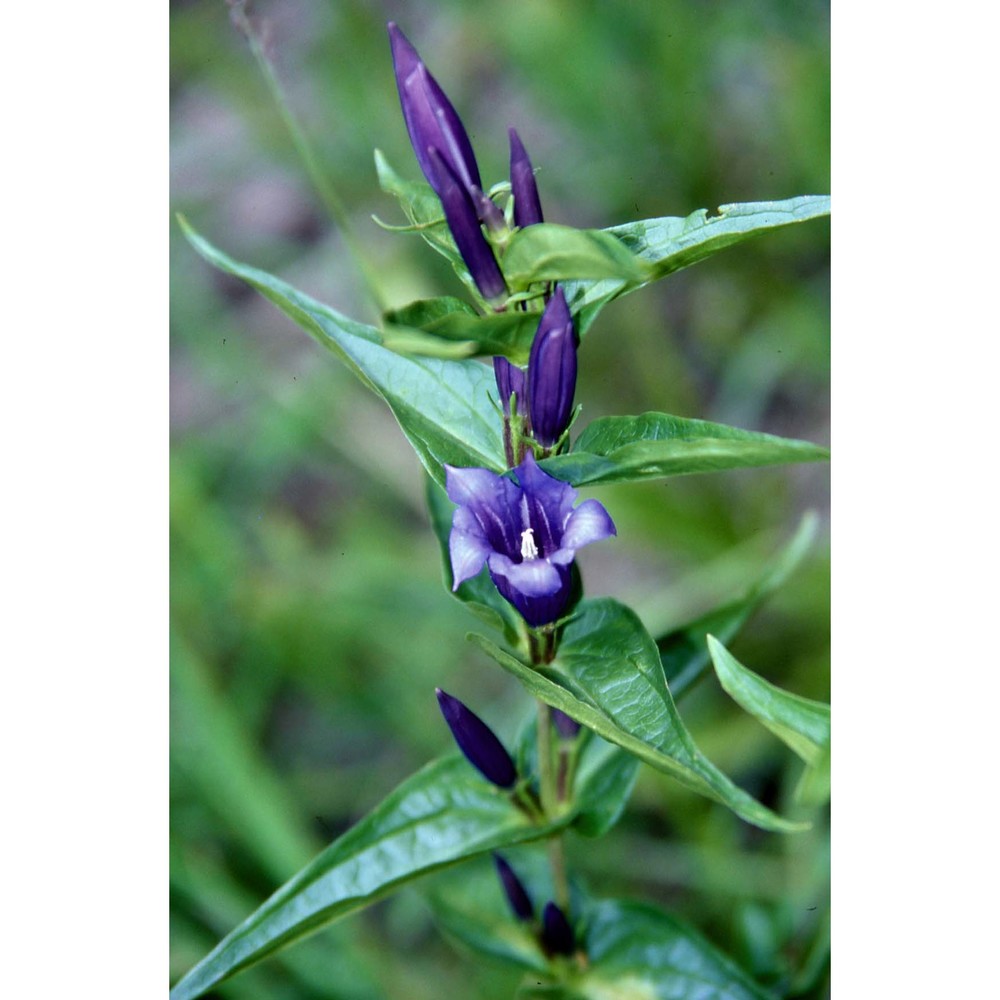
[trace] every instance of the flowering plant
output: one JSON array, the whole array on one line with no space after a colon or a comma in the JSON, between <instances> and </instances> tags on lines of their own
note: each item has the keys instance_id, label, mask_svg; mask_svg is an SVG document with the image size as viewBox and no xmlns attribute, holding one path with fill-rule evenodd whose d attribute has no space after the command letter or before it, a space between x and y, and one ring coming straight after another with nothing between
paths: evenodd
<instances>
[{"instance_id":1,"label":"flowering plant","mask_svg":"<svg viewBox=\"0 0 1000 1000\"><path fill-rule=\"evenodd\" d=\"M510 749L470 707L438 687L438 706L461 754L443 757L419 771L264 902L173 986L173 1000L200 997L247 967L317 929L434 870L462 864L472 873L463 890L435 902L443 926L477 951L505 959L526 971L523 997L764 997L772 994L694 930L663 911L617 899L600 899L574 878L563 847L568 836L602 837L620 820L643 762L761 829L790 835L809 826L809 812L824 803L829 754L829 707L777 688L737 661L724 645L802 558L814 525L809 519L746 596L656 641L632 609L612 598L587 598L576 560L579 549L619 534L604 501L578 498L577 487L656 480L679 474L823 460L827 450L805 442L657 412L592 420L576 436L578 368L586 361L581 341L604 306L744 238L827 214L828 198L808 196L590 230L545 222L532 163L516 130L509 130L510 180L486 189L465 126L442 88L397 24L387 28L403 120L426 185L404 180L376 153L381 187L398 199L412 230L449 261L475 304L445 296L385 311L379 328L360 323L215 248L182 219L185 235L205 260L258 290L332 352L388 405L427 473L427 499L451 592L500 635L469 637L534 698L537 712ZM675 702L712 668L726 692L805 760L807 780L793 816L782 815L735 784L695 745ZM492 896L478 879L487 863ZM544 856L523 846L544 842Z\"/></svg>"}]
</instances>

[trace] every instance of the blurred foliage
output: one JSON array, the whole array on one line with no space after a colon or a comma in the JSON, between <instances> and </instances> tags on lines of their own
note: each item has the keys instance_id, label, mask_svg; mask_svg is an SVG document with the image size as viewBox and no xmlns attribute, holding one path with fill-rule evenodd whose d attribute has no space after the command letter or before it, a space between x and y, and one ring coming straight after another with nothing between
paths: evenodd
<instances>
[{"instance_id":1,"label":"blurred foliage","mask_svg":"<svg viewBox=\"0 0 1000 1000\"><path fill-rule=\"evenodd\" d=\"M509 738L531 706L519 687L462 638L475 621L442 589L439 555L424 511L420 467L387 410L268 303L200 261L172 225L172 978L176 978L319 849L428 759L450 748L432 693L436 684L459 696ZM287 96L375 266L389 304L462 291L450 270L415 237L378 230L369 215L399 221L375 181L373 147L409 176L419 176L398 107L384 25L397 19L464 116L488 184L505 176L507 124L516 125L536 165L547 219L595 227L735 202L829 191L829 11L822 2L722 4L661 0L612 5L590 0L541 0L526 4L270 0L250 9ZM589 334L581 358L582 419L655 409L828 444L829 223L816 221L750 241L607 308ZM252 57L222 0L188 0L171 6L172 206L237 258L253 261L348 314L376 319L357 269L311 187ZM763 982L804 998L827 996L828 818L798 837L764 834L645 767L622 823L602 841L568 841L569 862L596 894L637 895L690 920ZM809 464L593 489L618 522L618 541L580 555L589 592L630 602L655 635L740 592L806 508L828 508L828 468ZM455 953L435 930L420 891L409 890L336 925L219 988L217 996L245 998L511 997L519 975ZM829 697L829 558L825 537L806 564L730 646L739 661L774 683L812 699ZM796 756L731 702L711 678L681 703L682 714L702 749L737 782L770 806L787 805L803 769Z\"/></svg>"}]
</instances>

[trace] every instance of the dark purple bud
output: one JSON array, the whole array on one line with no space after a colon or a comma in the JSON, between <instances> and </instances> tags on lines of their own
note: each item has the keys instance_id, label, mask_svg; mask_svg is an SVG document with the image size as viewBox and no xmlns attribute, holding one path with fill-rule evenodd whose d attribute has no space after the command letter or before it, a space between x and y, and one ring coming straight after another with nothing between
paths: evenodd
<instances>
[{"instance_id":1,"label":"dark purple bud","mask_svg":"<svg viewBox=\"0 0 1000 1000\"><path fill-rule=\"evenodd\" d=\"M528 371L528 389L529 407L532 429L536 440L545 447L554 445L568 426L572 412L577 373L576 338L572 320L561 286L546 305L531 348Z\"/></svg>"},{"instance_id":2,"label":"dark purple bud","mask_svg":"<svg viewBox=\"0 0 1000 1000\"><path fill-rule=\"evenodd\" d=\"M560 710L552 708L552 717L559 734L565 739L573 739L579 732L582 725Z\"/></svg>"},{"instance_id":3,"label":"dark purple bud","mask_svg":"<svg viewBox=\"0 0 1000 1000\"><path fill-rule=\"evenodd\" d=\"M517 782L517 773L512 759L498 738L486 724L460 701L438 688L436 694L443 715L457 744L470 763L491 782L502 788L512 788Z\"/></svg>"},{"instance_id":4,"label":"dark purple bud","mask_svg":"<svg viewBox=\"0 0 1000 1000\"><path fill-rule=\"evenodd\" d=\"M555 903L550 901L545 906L542 919L542 945L549 954L572 955L575 949L574 934L564 913Z\"/></svg>"},{"instance_id":5,"label":"dark purple bud","mask_svg":"<svg viewBox=\"0 0 1000 1000\"><path fill-rule=\"evenodd\" d=\"M441 201L447 222L463 260L484 299L492 301L502 297L506 291L504 279L490 245L483 234L476 208L469 193L461 184L446 161L433 146L429 151L432 170L440 183L436 189Z\"/></svg>"},{"instance_id":6,"label":"dark purple bud","mask_svg":"<svg viewBox=\"0 0 1000 1000\"><path fill-rule=\"evenodd\" d=\"M509 128L510 150L510 171L511 187L514 200L514 221L516 226L523 227L543 222L543 216L533 170L531 162L517 133L513 128Z\"/></svg>"},{"instance_id":7,"label":"dark purple bud","mask_svg":"<svg viewBox=\"0 0 1000 1000\"><path fill-rule=\"evenodd\" d=\"M428 150L437 148L466 191L481 187L480 174L468 136L456 111L413 47L393 21L388 24L395 75L404 118L417 160L426 178L440 197L439 180L432 166Z\"/></svg>"},{"instance_id":8,"label":"dark purple bud","mask_svg":"<svg viewBox=\"0 0 1000 1000\"><path fill-rule=\"evenodd\" d=\"M500 400L505 414L510 416L510 400L512 394L516 394L519 408L524 398L524 391L525 377L522 369L510 363L505 357L497 356L493 360L494 371Z\"/></svg>"},{"instance_id":9,"label":"dark purple bud","mask_svg":"<svg viewBox=\"0 0 1000 1000\"><path fill-rule=\"evenodd\" d=\"M513 912L521 921L531 921L534 916L534 907L529 895L509 864L499 854L494 854L493 859L506 896Z\"/></svg>"}]
</instances>

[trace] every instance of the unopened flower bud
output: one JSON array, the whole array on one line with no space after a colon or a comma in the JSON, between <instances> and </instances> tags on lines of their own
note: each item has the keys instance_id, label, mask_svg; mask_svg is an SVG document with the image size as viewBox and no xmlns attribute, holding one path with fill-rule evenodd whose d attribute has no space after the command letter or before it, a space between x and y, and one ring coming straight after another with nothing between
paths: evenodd
<instances>
[{"instance_id":1,"label":"unopened flower bud","mask_svg":"<svg viewBox=\"0 0 1000 1000\"><path fill-rule=\"evenodd\" d=\"M468 761L488 780L502 788L510 789L517 783L517 771L509 754L492 730L462 702L438 688L436 693L440 708L456 742Z\"/></svg>"},{"instance_id":2,"label":"unopened flower bud","mask_svg":"<svg viewBox=\"0 0 1000 1000\"><path fill-rule=\"evenodd\" d=\"M553 708L551 713L553 721L561 737L568 740L574 738L579 732L582 725L560 710Z\"/></svg>"},{"instance_id":3,"label":"unopened flower bud","mask_svg":"<svg viewBox=\"0 0 1000 1000\"><path fill-rule=\"evenodd\" d=\"M468 136L456 111L409 41L393 21L388 23L395 75L405 122L417 160L427 180L440 197L439 179L431 163L429 150L436 147L466 191L481 187L480 173Z\"/></svg>"},{"instance_id":4,"label":"unopened flower bud","mask_svg":"<svg viewBox=\"0 0 1000 1000\"><path fill-rule=\"evenodd\" d=\"M544 948L549 954L572 955L575 949L574 933L564 913L555 903L550 901L545 906L543 911L541 940Z\"/></svg>"},{"instance_id":5,"label":"unopened flower bud","mask_svg":"<svg viewBox=\"0 0 1000 1000\"><path fill-rule=\"evenodd\" d=\"M546 305L531 348L528 370L528 386L529 408L532 429L535 439L545 447L552 447L567 429L572 414L577 372L577 347L573 321L561 286Z\"/></svg>"},{"instance_id":6,"label":"unopened flower bud","mask_svg":"<svg viewBox=\"0 0 1000 1000\"><path fill-rule=\"evenodd\" d=\"M511 908L515 915L522 921L531 921L534 916L534 907L529 895L509 864L499 854L494 854L493 858L498 875Z\"/></svg>"},{"instance_id":7,"label":"unopened flower bud","mask_svg":"<svg viewBox=\"0 0 1000 1000\"><path fill-rule=\"evenodd\" d=\"M437 181L436 189L442 204L447 222L461 256L483 298L490 302L505 295L506 287L503 276L490 245L483 234L476 207L468 191L462 185L449 164L436 147L429 148L430 168Z\"/></svg>"},{"instance_id":8,"label":"unopened flower bud","mask_svg":"<svg viewBox=\"0 0 1000 1000\"><path fill-rule=\"evenodd\" d=\"M510 172L511 188L514 199L514 222L517 227L523 227L543 222L543 216L533 170L531 162L517 133L513 128L509 128L510 150Z\"/></svg>"},{"instance_id":9,"label":"unopened flower bud","mask_svg":"<svg viewBox=\"0 0 1000 1000\"><path fill-rule=\"evenodd\" d=\"M493 360L494 371L499 395L504 414L510 416L510 403L512 394L516 395L518 408L521 409L524 398L525 374L522 369L514 365L502 356L496 356Z\"/></svg>"}]
</instances>

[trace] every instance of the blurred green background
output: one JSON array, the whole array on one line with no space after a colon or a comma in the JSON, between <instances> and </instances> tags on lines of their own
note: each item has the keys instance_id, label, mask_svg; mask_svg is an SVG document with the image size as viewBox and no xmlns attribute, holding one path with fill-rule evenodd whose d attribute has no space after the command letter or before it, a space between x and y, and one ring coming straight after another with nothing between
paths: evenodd
<instances>
[{"instance_id":1,"label":"blurred green background","mask_svg":"<svg viewBox=\"0 0 1000 1000\"><path fill-rule=\"evenodd\" d=\"M423 510L421 469L390 415L351 375L264 300L201 262L172 225L172 523L171 977L176 978L316 852L428 759L452 749L432 692L437 684L460 697L508 737L531 706L515 682L463 640L475 620L442 589L439 556ZM372 259L389 304L462 291L448 267L414 235L386 234L369 217L401 222L395 203L378 190L371 156L377 146L403 176L419 177L398 107L384 22L397 19L455 104L470 131L487 185L506 174L506 126L516 125L533 159L547 221L597 227L727 203L829 192L829 11L826 3L534 0L530 3L269 0L249 9L289 100ZM656 409L829 444L829 223L817 221L754 239L606 308L583 345L578 393L583 418ZM829 469L811 465L742 471L594 490L618 523L619 538L581 554L589 594L610 594L634 606L655 636L740 592L809 507L823 514L823 532L808 561L731 646L742 663L793 692L829 698ZM246 44L222 0L190 0L171 4L172 204L216 245L360 319L377 319L345 244L316 197ZM568 842L570 865L594 892L656 901L694 924L764 982L804 998L827 996L829 817L795 838L761 833L645 768L626 816L604 840ZM511 997L520 974L456 952L437 934L418 885L238 976L214 995L237 998ZM786 806L802 767L788 750L734 706L710 676L680 705L699 745L739 783L770 806Z\"/></svg>"}]
</instances>

